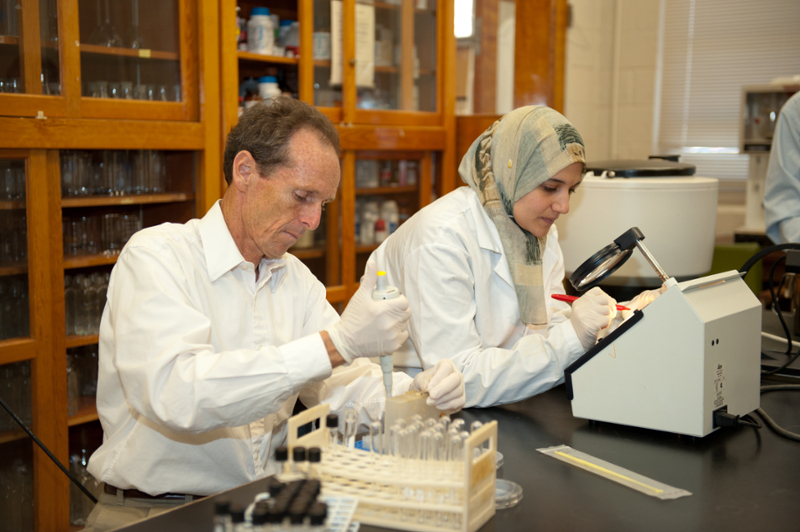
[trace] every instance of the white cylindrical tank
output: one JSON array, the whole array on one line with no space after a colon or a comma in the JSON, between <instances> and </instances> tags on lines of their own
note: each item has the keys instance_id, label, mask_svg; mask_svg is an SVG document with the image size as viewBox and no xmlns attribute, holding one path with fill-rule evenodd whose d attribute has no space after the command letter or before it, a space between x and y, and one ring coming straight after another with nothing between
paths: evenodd
<instances>
[{"instance_id":1,"label":"white cylindrical tank","mask_svg":"<svg viewBox=\"0 0 800 532\"><path fill-rule=\"evenodd\" d=\"M632 227L638 227L645 236L644 243L668 275L682 280L702 276L710 270L714 248L718 183L717 179L685 175L694 172L694 166L664 161L606 161L587 165L587 173L570 201L570 212L556 220L560 245L564 255L566 275L570 275L587 259ZM661 280L639 251L634 251L630 259L603 283L614 286L649 287L659 286ZM656 171L650 169L643 172L646 177L618 177L638 175L628 170L604 172L605 167L614 168L612 163L626 163L624 167L636 165L666 167ZM615 177L598 177L594 174L614 173ZM666 175L674 164L675 173L684 175Z\"/></svg>"}]
</instances>

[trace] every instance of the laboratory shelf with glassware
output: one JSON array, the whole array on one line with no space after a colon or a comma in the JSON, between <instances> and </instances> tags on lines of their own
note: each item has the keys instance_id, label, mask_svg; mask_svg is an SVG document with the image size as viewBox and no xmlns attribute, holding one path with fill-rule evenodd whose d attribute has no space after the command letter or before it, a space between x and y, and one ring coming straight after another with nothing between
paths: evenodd
<instances>
[{"instance_id":1,"label":"laboratory shelf with glassware","mask_svg":"<svg viewBox=\"0 0 800 532\"><path fill-rule=\"evenodd\" d=\"M123 245L136 230L168 221L184 222L206 211L221 196L219 96L218 3L206 0L3 0L0 7L0 279L0 396L56 457L89 485L84 463L103 438L95 404L99 321L109 275ZM2 519L2 530L65 530L80 523L84 494L74 494L67 478L4 410L0 411L0 453L4 456L0 489L0 513L13 519ZM200 104L201 91L210 104Z\"/></svg>"},{"instance_id":2,"label":"laboratory shelf with glassware","mask_svg":"<svg viewBox=\"0 0 800 532\"><path fill-rule=\"evenodd\" d=\"M366 234L377 219L355 228L362 206L385 203L402 218L455 187L455 164L454 108L448 97L455 89L446 72L454 66L455 41L451 36L453 3L448 0L400 0L389 2L361 2L354 0L222 0L221 39L223 110L223 132L229 131L244 108L270 97L276 82L278 90L314 105L337 125L342 148L342 183L336 200L327 206L321 226L315 231L314 240L291 248L327 286L329 300L341 308L356 288L369 252L378 244ZM392 166L390 179L385 185L358 182L366 167L383 161ZM400 184L407 174L416 182ZM376 167L373 177L379 180L381 169Z\"/></svg>"}]
</instances>

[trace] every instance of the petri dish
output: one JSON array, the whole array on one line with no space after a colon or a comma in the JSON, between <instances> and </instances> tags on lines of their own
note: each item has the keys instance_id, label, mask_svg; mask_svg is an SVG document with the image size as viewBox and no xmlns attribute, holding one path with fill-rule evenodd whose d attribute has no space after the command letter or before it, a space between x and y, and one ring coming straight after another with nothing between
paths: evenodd
<instances>
[{"instance_id":1,"label":"petri dish","mask_svg":"<svg viewBox=\"0 0 800 532\"><path fill-rule=\"evenodd\" d=\"M504 509L516 506L523 496L523 491L520 485L512 481L501 479L496 479L495 500L495 509Z\"/></svg>"}]
</instances>

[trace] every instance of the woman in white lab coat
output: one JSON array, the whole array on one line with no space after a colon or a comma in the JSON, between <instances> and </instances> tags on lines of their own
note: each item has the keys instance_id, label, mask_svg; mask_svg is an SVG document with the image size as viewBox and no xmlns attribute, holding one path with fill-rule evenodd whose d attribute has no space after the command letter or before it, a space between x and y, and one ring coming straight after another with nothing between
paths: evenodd
<instances>
[{"instance_id":1,"label":"woman in white lab coat","mask_svg":"<svg viewBox=\"0 0 800 532\"><path fill-rule=\"evenodd\" d=\"M542 105L516 109L493 124L472 145L458 169L466 185L450 193L416 213L393 234L370 256L408 299L412 313L409 341L394 355L397 368L429 368L443 358L451 358L464 375L467 407L484 407L518 401L547 390L562 382L564 369L596 343L598 332L608 326L616 313L614 300L596 287L572 305L552 299L551 294L564 294L564 262L554 221L569 210L569 196L580 183L585 162L583 141L575 128L559 113ZM655 294L643 294L634 301L637 309L653 299Z\"/></svg>"}]
</instances>

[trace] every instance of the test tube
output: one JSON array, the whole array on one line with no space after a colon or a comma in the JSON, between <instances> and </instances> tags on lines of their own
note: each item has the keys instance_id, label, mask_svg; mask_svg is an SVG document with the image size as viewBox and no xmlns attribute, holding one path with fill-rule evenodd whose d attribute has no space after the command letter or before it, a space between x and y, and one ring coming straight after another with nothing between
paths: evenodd
<instances>
[{"instance_id":1,"label":"test tube","mask_svg":"<svg viewBox=\"0 0 800 532\"><path fill-rule=\"evenodd\" d=\"M382 454L384 449L383 443L382 426L381 422L375 421L370 424L370 442L371 450L380 454Z\"/></svg>"},{"instance_id":2,"label":"test tube","mask_svg":"<svg viewBox=\"0 0 800 532\"><path fill-rule=\"evenodd\" d=\"M397 434L398 443L399 451L399 456L405 458L409 458L409 443L410 439L409 437L409 433L407 429L400 429Z\"/></svg>"},{"instance_id":3,"label":"test tube","mask_svg":"<svg viewBox=\"0 0 800 532\"><path fill-rule=\"evenodd\" d=\"M308 459L308 466L307 477L308 479L313 478L317 479L321 478L320 464L321 460L321 449L318 447L313 447L308 449L307 457Z\"/></svg>"},{"instance_id":4,"label":"test tube","mask_svg":"<svg viewBox=\"0 0 800 532\"><path fill-rule=\"evenodd\" d=\"M357 425L357 415L354 409L348 409L345 415L345 444L348 449L355 449L355 441Z\"/></svg>"},{"instance_id":5,"label":"test tube","mask_svg":"<svg viewBox=\"0 0 800 532\"><path fill-rule=\"evenodd\" d=\"M462 419L454 419L450 424L451 427L455 427L457 428L459 432L464 429L462 428L465 424L465 421Z\"/></svg>"},{"instance_id":6,"label":"test tube","mask_svg":"<svg viewBox=\"0 0 800 532\"><path fill-rule=\"evenodd\" d=\"M279 467L282 473L286 473L290 472L290 467L288 463L288 447L277 447L275 455L275 460L280 464Z\"/></svg>"},{"instance_id":7,"label":"test tube","mask_svg":"<svg viewBox=\"0 0 800 532\"><path fill-rule=\"evenodd\" d=\"M292 469L294 473L304 473L307 471L306 456L306 448L302 446L295 446L292 451L293 467Z\"/></svg>"},{"instance_id":8,"label":"test tube","mask_svg":"<svg viewBox=\"0 0 800 532\"><path fill-rule=\"evenodd\" d=\"M444 429L445 433L446 432L451 422L451 418L449 414L445 414L445 415L440 416L438 422L443 425Z\"/></svg>"},{"instance_id":9,"label":"test tube","mask_svg":"<svg viewBox=\"0 0 800 532\"><path fill-rule=\"evenodd\" d=\"M389 443L390 447L390 451L393 456L397 457L401 456L399 433L402 429L399 424L395 423L390 429Z\"/></svg>"},{"instance_id":10,"label":"test tube","mask_svg":"<svg viewBox=\"0 0 800 532\"><path fill-rule=\"evenodd\" d=\"M438 461L442 461L447 459L447 445L443 435L437 432L433 437L433 445L435 460Z\"/></svg>"},{"instance_id":11,"label":"test tube","mask_svg":"<svg viewBox=\"0 0 800 532\"><path fill-rule=\"evenodd\" d=\"M419 457L418 452L418 447L419 443L418 439L419 435L419 431L416 424L411 426L406 429L408 437L407 448L407 458L415 459Z\"/></svg>"},{"instance_id":12,"label":"test tube","mask_svg":"<svg viewBox=\"0 0 800 532\"><path fill-rule=\"evenodd\" d=\"M330 432L330 441L331 451L335 452L339 444L338 431L338 416L335 414L328 414L326 418L326 426Z\"/></svg>"},{"instance_id":13,"label":"test tube","mask_svg":"<svg viewBox=\"0 0 800 532\"><path fill-rule=\"evenodd\" d=\"M470 432L473 433L477 430L483 425L482 422L478 421L475 421L471 423L470 428Z\"/></svg>"},{"instance_id":14,"label":"test tube","mask_svg":"<svg viewBox=\"0 0 800 532\"><path fill-rule=\"evenodd\" d=\"M456 435L451 437L450 442L450 459L453 461L458 461L463 460L463 441L460 436Z\"/></svg>"}]
</instances>

